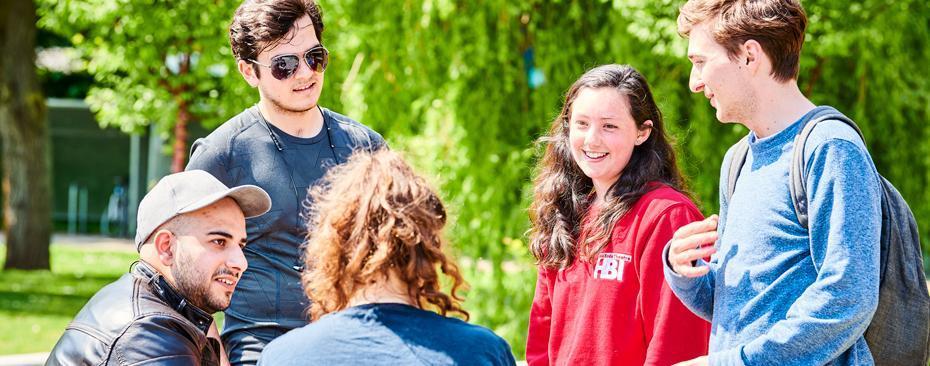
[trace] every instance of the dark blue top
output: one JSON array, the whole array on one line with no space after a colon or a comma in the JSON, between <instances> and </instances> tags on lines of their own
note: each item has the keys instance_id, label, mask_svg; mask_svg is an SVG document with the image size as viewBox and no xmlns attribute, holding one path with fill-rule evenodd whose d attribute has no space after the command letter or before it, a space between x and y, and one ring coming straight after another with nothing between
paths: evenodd
<instances>
[{"instance_id":1,"label":"dark blue top","mask_svg":"<svg viewBox=\"0 0 930 366\"><path fill-rule=\"evenodd\" d=\"M318 135L307 138L291 136L278 129L263 118L257 107L253 106L229 120L206 137L194 142L187 170L198 169L207 171L229 187L250 184L262 187L271 196L272 206L269 212L261 216L247 220L248 245L243 249L249 265L239 282L225 315L224 333L257 327L272 327L287 331L307 324L306 309L309 304L300 282L302 259L301 246L306 236L306 193L332 165L344 163L355 149L374 150L384 145L384 140L377 133L355 121L322 107L324 126Z\"/></svg>"},{"instance_id":2,"label":"dark blue top","mask_svg":"<svg viewBox=\"0 0 930 366\"><path fill-rule=\"evenodd\" d=\"M391 365L516 365L508 343L486 328L403 304L382 303L361 305L324 316L314 323L292 331L276 339L265 347L258 365Z\"/></svg>"}]
</instances>

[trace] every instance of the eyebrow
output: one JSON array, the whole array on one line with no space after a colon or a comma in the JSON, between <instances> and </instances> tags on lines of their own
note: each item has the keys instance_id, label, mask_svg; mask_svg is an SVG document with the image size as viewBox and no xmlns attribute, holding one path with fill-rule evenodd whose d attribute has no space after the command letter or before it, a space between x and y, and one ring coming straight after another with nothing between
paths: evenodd
<instances>
[{"instance_id":1,"label":"eyebrow","mask_svg":"<svg viewBox=\"0 0 930 366\"><path fill-rule=\"evenodd\" d=\"M207 233L207 235L216 235L224 237L230 239L234 239L233 235L232 235L227 232L223 231L212 231ZM247 243L247 239L245 238L240 239L240 243Z\"/></svg>"},{"instance_id":2,"label":"eyebrow","mask_svg":"<svg viewBox=\"0 0 930 366\"><path fill-rule=\"evenodd\" d=\"M620 119L621 117L613 115L602 115L595 118L592 117L585 114L578 114L577 117L578 117L586 119L592 119L605 120L605 119L609 120L613 120Z\"/></svg>"},{"instance_id":3,"label":"eyebrow","mask_svg":"<svg viewBox=\"0 0 930 366\"><path fill-rule=\"evenodd\" d=\"M232 235L224 231L212 231L207 233L209 235L217 235L221 236L231 239L234 237Z\"/></svg>"}]
</instances>

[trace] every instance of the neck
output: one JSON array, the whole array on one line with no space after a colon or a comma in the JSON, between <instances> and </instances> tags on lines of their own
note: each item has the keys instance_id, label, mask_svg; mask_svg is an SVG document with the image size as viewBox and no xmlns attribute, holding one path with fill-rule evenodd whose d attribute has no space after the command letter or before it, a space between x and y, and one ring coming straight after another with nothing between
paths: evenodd
<instances>
[{"instance_id":1,"label":"neck","mask_svg":"<svg viewBox=\"0 0 930 366\"><path fill-rule=\"evenodd\" d=\"M303 112L297 112L285 110L263 98L258 104L259 110L263 117L271 124L290 135L298 137L309 137L316 136L321 130L323 126L323 116L319 107L315 107Z\"/></svg>"},{"instance_id":2,"label":"neck","mask_svg":"<svg viewBox=\"0 0 930 366\"><path fill-rule=\"evenodd\" d=\"M755 110L751 117L744 124L759 138L771 136L783 130L799 119L809 111L816 107L798 88L796 80L792 80L782 83L772 80L756 92L758 97Z\"/></svg>"},{"instance_id":3,"label":"neck","mask_svg":"<svg viewBox=\"0 0 930 366\"><path fill-rule=\"evenodd\" d=\"M416 306L416 301L409 296L408 291L409 287L397 278L392 272L386 278L373 283L356 291L348 303L349 307L367 304L378 303L396 303Z\"/></svg>"},{"instance_id":4,"label":"neck","mask_svg":"<svg viewBox=\"0 0 930 366\"><path fill-rule=\"evenodd\" d=\"M140 260L146 264L152 269L160 274L173 286L175 286L175 281L169 267L165 265L159 260L158 255L153 245L147 244L140 247Z\"/></svg>"},{"instance_id":5,"label":"neck","mask_svg":"<svg viewBox=\"0 0 930 366\"><path fill-rule=\"evenodd\" d=\"M594 187L595 199L593 203L595 206L599 206L603 204L605 200L606 195L610 188L616 180L612 181L609 183L591 180Z\"/></svg>"}]
</instances>

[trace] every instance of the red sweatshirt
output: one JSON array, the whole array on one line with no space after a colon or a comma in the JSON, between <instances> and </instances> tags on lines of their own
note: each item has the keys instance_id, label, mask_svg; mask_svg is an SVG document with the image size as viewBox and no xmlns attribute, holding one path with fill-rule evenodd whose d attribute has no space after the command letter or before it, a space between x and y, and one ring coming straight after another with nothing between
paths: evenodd
<instances>
[{"instance_id":1,"label":"red sweatshirt","mask_svg":"<svg viewBox=\"0 0 930 366\"><path fill-rule=\"evenodd\" d=\"M664 247L679 227L702 218L701 213L687 197L664 185L642 196L635 206L615 224L609 244L591 262L578 259L565 269L548 269L540 267L535 295L530 315L526 357L529 365L669 365L707 354L710 324L693 314L677 299L664 280L661 254Z\"/></svg>"}]
</instances>

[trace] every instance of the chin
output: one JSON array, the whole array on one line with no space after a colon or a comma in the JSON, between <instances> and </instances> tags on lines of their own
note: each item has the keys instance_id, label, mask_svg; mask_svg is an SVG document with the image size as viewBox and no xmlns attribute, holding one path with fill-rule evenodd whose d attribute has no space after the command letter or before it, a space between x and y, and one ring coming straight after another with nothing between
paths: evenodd
<instances>
[{"instance_id":1,"label":"chin","mask_svg":"<svg viewBox=\"0 0 930 366\"><path fill-rule=\"evenodd\" d=\"M288 106L286 109L292 112L301 113L307 112L311 111L317 107L316 101L311 102L298 102Z\"/></svg>"}]
</instances>

